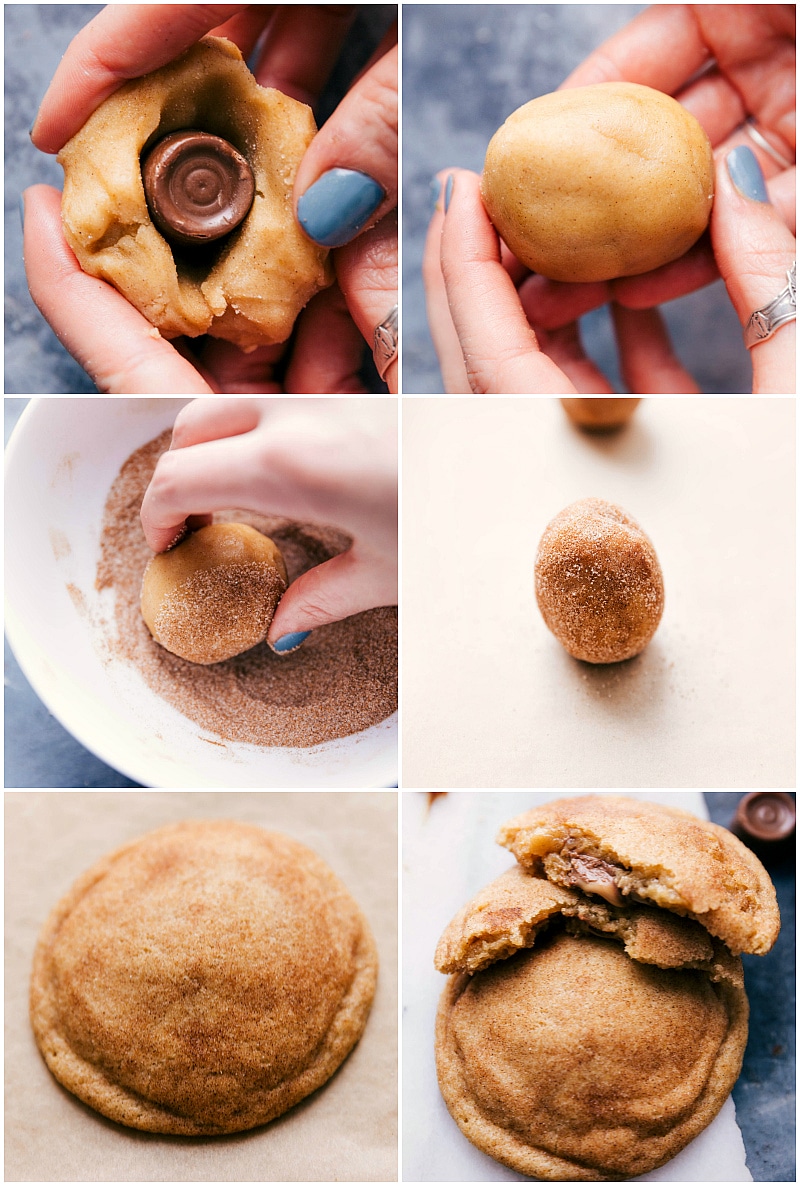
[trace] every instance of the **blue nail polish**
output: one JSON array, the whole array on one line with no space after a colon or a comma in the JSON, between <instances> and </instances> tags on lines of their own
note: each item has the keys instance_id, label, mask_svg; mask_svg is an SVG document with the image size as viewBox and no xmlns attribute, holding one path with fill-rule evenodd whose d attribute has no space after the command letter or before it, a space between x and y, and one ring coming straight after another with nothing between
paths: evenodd
<instances>
[{"instance_id":1,"label":"blue nail polish","mask_svg":"<svg viewBox=\"0 0 800 1186\"><path fill-rule=\"evenodd\" d=\"M349 242L363 228L385 197L384 189L370 176L354 170L335 168L323 174L299 199L297 209L300 224L308 236L322 246L337 247Z\"/></svg>"},{"instance_id":2,"label":"blue nail polish","mask_svg":"<svg viewBox=\"0 0 800 1186\"><path fill-rule=\"evenodd\" d=\"M747 145L738 145L726 156L726 163L729 175L735 187L742 196L760 202L769 202L763 174L756 157L752 150Z\"/></svg>"},{"instance_id":3,"label":"blue nail polish","mask_svg":"<svg viewBox=\"0 0 800 1186\"><path fill-rule=\"evenodd\" d=\"M444 200L444 213L446 214L451 200L454 182L454 175L450 174L447 179L445 187Z\"/></svg>"},{"instance_id":4,"label":"blue nail polish","mask_svg":"<svg viewBox=\"0 0 800 1186\"><path fill-rule=\"evenodd\" d=\"M442 185L441 181L438 177L434 177L430 183L431 202L430 209L432 214L435 212L442 192Z\"/></svg>"},{"instance_id":5,"label":"blue nail polish","mask_svg":"<svg viewBox=\"0 0 800 1186\"><path fill-rule=\"evenodd\" d=\"M271 644L273 650L278 653L286 653L297 649L305 640L311 632L309 631L301 631L287 634L278 639L275 643Z\"/></svg>"}]
</instances>

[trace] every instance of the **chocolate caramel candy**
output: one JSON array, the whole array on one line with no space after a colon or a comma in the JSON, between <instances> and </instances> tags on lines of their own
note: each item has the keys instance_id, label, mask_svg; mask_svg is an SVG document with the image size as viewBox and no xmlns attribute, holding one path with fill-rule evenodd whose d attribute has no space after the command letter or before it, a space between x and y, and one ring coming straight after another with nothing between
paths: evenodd
<instances>
[{"instance_id":1,"label":"chocolate caramel candy","mask_svg":"<svg viewBox=\"0 0 800 1186\"><path fill-rule=\"evenodd\" d=\"M786 841L792 836L795 830L796 811L794 799L786 792L753 792L746 795L740 800L731 830L751 848L773 846Z\"/></svg>"},{"instance_id":2,"label":"chocolate caramel candy","mask_svg":"<svg viewBox=\"0 0 800 1186\"><path fill-rule=\"evenodd\" d=\"M155 144L142 163L142 176L147 204L154 223L169 242L189 246L210 243L230 233L244 220L252 205L255 189L253 174L247 161L227 140L192 128L168 134Z\"/></svg>"}]
</instances>

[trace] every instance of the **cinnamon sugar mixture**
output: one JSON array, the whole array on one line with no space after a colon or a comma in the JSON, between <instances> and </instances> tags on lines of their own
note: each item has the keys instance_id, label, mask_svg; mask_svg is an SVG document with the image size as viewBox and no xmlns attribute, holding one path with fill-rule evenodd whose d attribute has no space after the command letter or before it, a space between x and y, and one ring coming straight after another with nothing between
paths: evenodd
<instances>
[{"instance_id":1,"label":"cinnamon sugar mixture","mask_svg":"<svg viewBox=\"0 0 800 1186\"><path fill-rule=\"evenodd\" d=\"M143 572L152 554L144 538L139 519L140 505L159 456L170 446L170 429L132 454L121 468L106 502L96 583L97 589L112 588L115 594L116 655L136 666L149 686L194 723L225 739L265 746L308 747L355 733L387 718L397 707L397 608L372 609L335 624L316 628L297 652L286 656L274 655L265 642L232 659L207 666L196 665L167 652L153 640L140 614L140 593ZM287 519L233 510L214 515L214 520L246 522L273 539L282 552L291 582L310 568L346 549L350 538L334 528L303 524Z\"/></svg>"}]
</instances>

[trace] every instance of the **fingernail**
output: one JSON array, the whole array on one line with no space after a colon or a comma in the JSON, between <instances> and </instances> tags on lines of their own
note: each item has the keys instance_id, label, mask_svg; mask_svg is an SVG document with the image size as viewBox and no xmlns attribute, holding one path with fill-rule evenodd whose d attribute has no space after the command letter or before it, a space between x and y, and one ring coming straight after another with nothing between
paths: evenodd
<instances>
[{"instance_id":1,"label":"fingernail","mask_svg":"<svg viewBox=\"0 0 800 1186\"><path fill-rule=\"evenodd\" d=\"M308 236L322 246L336 247L346 244L363 228L385 197L384 189L371 176L354 170L335 168L323 174L298 200L298 221Z\"/></svg>"},{"instance_id":2,"label":"fingernail","mask_svg":"<svg viewBox=\"0 0 800 1186\"><path fill-rule=\"evenodd\" d=\"M310 635L311 631L300 631L286 634L270 645L273 651L281 654L296 650L305 640Z\"/></svg>"},{"instance_id":3,"label":"fingernail","mask_svg":"<svg viewBox=\"0 0 800 1186\"><path fill-rule=\"evenodd\" d=\"M442 182L438 177L434 177L430 182L431 204L431 211L432 215L438 208L438 204L442 193Z\"/></svg>"},{"instance_id":4,"label":"fingernail","mask_svg":"<svg viewBox=\"0 0 800 1186\"><path fill-rule=\"evenodd\" d=\"M445 187L444 198L444 212L446 215L452 195L454 182L454 175L450 174L447 179Z\"/></svg>"},{"instance_id":5,"label":"fingernail","mask_svg":"<svg viewBox=\"0 0 800 1186\"><path fill-rule=\"evenodd\" d=\"M742 196L760 202L769 202L769 199L762 171L753 151L747 145L738 145L726 156L726 163L729 175L735 187Z\"/></svg>"},{"instance_id":6,"label":"fingernail","mask_svg":"<svg viewBox=\"0 0 800 1186\"><path fill-rule=\"evenodd\" d=\"M20 222L24 230L25 206L24 195L20 195L19 202L19 208Z\"/></svg>"}]
</instances>

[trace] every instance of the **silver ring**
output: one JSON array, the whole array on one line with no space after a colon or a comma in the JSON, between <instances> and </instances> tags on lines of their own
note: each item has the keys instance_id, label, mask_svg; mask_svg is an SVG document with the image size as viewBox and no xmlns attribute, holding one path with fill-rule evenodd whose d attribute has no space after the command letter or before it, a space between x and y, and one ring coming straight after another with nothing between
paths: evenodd
<instances>
[{"instance_id":1,"label":"silver ring","mask_svg":"<svg viewBox=\"0 0 800 1186\"><path fill-rule=\"evenodd\" d=\"M779 164L784 168L792 168L793 162L787 159L772 146L758 129L752 117L748 117L743 126L746 132L751 138L761 149L767 153Z\"/></svg>"},{"instance_id":2,"label":"silver ring","mask_svg":"<svg viewBox=\"0 0 800 1186\"><path fill-rule=\"evenodd\" d=\"M373 343L373 357L380 377L383 381L387 370L398 354L398 328L399 310L396 303L389 312L385 320L375 328Z\"/></svg>"},{"instance_id":3,"label":"silver ring","mask_svg":"<svg viewBox=\"0 0 800 1186\"><path fill-rule=\"evenodd\" d=\"M767 305L751 314L744 331L744 342L748 349L772 336L780 327L796 318L796 260L787 273L787 286Z\"/></svg>"}]
</instances>

